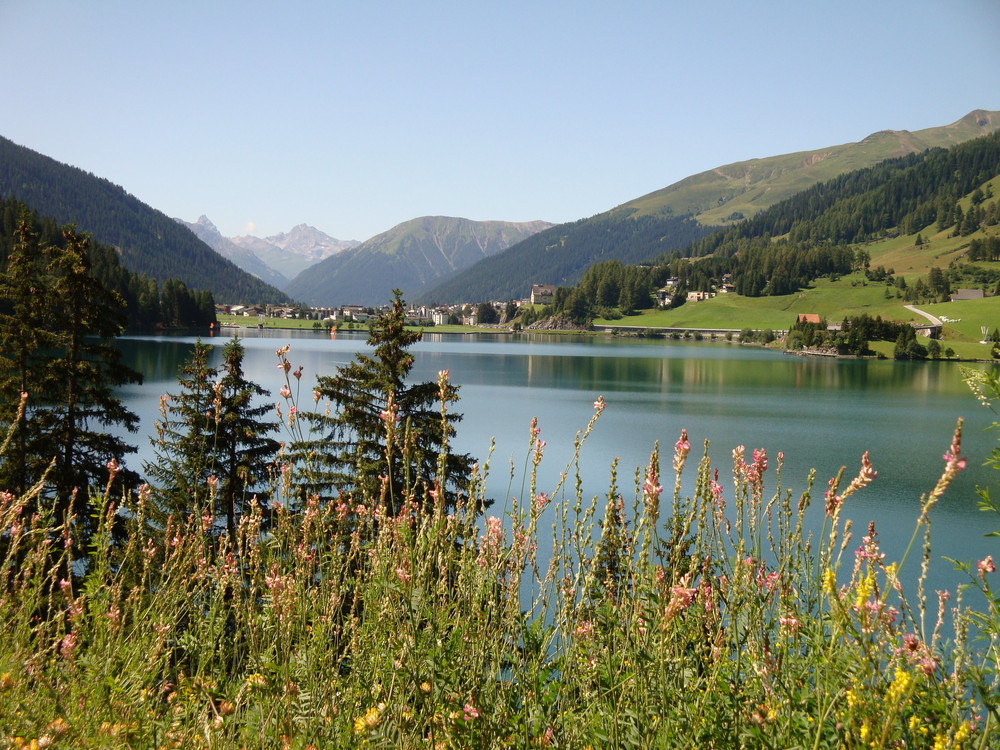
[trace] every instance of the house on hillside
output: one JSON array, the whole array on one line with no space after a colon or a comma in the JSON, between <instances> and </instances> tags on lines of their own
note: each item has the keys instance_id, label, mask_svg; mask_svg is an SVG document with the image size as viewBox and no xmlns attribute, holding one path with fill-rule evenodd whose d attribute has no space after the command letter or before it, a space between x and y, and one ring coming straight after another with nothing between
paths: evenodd
<instances>
[{"instance_id":1,"label":"house on hillside","mask_svg":"<svg viewBox=\"0 0 1000 750\"><path fill-rule=\"evenodd\" d=\"M687 295L687 302L697 302L707 300L715 296L715 293L703 291L689 291Z\"/></svg>"},{"instance_id":2,"label":"house on hillside","mask_svg":"<svg viewBox=\"0 0 1000 750\"><path fill-rule=\"evenodd\" d=\"M984 292L980 289L958 289L949 297L950 301L959 301L979 299L984 299Z\"/></svg>"},{"instance_id":3,"label":"house on hillside","mask_svg":"<svg viewBox=\"0 0 1000 750\"><path fill-rule=\"evenodd\" d=\"M541 284L532 285L530 298L531 304L546 305L551 304L554 300L556 289L555 285Z\"/></svg>"}]
</instances>

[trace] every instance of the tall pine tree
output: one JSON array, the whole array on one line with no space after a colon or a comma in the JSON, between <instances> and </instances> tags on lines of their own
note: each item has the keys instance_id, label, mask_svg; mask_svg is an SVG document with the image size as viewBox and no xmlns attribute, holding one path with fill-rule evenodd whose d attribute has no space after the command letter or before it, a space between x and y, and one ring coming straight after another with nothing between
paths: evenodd
<instances>
[{"instance_id":1,"label":"tall pine tree","mask_svg":"<svg viewBox=\"0 0 1000 750\"><path fill-rule=\"evenodd\" d=\"M0 461L0 478L12 489L23 490L42 479L43 468L52 464L41 493L54 510L55 523L68 522L70 511L75 516L74 537L85 542L91 527L90 490L104 487L112 477L133 484L138 477L119 463L133 448L112 432L117 428L135 431L138 419L113 392L116 387L141 380L140 374L124 365L113 341L125 328L124 301L91 274L88 237L64 227L61 247L41 243L26 218L19 225L7 269L0 284L0 349L7 364L0 382L0 412L7 421L25 399L27 409Z\"/></svg>"},{"instance_id":2,"label":"tall pine tree","mask_svg":"<svg viewBox=\"0 0 1000 750\"><path fill-rule=\"evenodd\" d=\"M179 380L181 391L177 396L164 396L161 402L162 419L156 423L157 433L153 443L157 459L145 465L146 474L155 482L156 517L162 523L169 514L209 513L213 520L221 520L230 535L234 535L240 518L255 502L266 508L268 471L279 446L271 436L277 425L262 418L274 407L259 401L268 392L244 376L242 365L245 351L238 339L233 339L224 347L222 369L208 365L212 349L198 340L191 358L182 368Z\"/></svg>"},{"instance_id":3,"label":"tall pine tree","mask_svg":"<svg viewBox=\"0 0 1000 750\"><path fill-rule=\"evenodd\" d=\"M443 372L438 382L406 383L415 359L408 349L421 339L421 333L405 329L405 306L399 290L394 290L393 304L373 321L367 343L374 348L372 355L361 354L333 375L318 377L317 396L330 402L328 412L303 415L322 437L294 446L296 453L305 462L307 491L323 493L352 492L360 501L383 501L390 515L398 513L404 498L411 497L426 509L439 502L452 507L469 479L472 458L446 450L461 415L444 410L458 401L458 389ZM439 466L439 457L444 456L444 466Z\"/></svg>"}]
</instances>

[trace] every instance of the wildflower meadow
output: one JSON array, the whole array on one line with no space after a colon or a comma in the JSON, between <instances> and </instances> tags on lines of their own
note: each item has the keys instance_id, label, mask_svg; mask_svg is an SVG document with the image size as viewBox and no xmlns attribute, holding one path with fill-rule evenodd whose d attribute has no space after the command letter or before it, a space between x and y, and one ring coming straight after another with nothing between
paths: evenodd
<instances>
[{"instance_id":1,"label":"wildflower meadow","mask_svg":"<svg viewBox=\"0 0 1000 750\"><path fill-rule=\"evenodd\" d=\"M231 532L214 525L212 482L199 494L203 507L155 521L148 487L127 495L107 489L100 496L86 549L30 492L0 495L0 747L21 748L633 748L988 748L1000 745L998 642L1000 627L994 560L959 561L968 584L950 593L924 591L933 507L965 464L960 421L951 436L926 436L943 444L941 476L915 509L912 546L900 560L889 560L880 550L878 528L852 528L841 513L878 475L868 458L795 496L782 485L782 456L738 446L729 465L715 466L695 437L682 433L668 450L653 445L646 465L628 479L612 464L606 494L584 497L578 476L587 441L608 405L599 397L557 487L539 487L539 468L545 460L544 425L526 425L524 462L509 477L492 475L489 457L476 464L454 507L414 500L440 492L447 477L410 477L400 497L387 477L378 491L326 498L297 491L309 462L286 456L271 476L268 507L252 506ZM988 408L1000 403L997 375L969 373L975 391ZM383 416L389 450L407 451L407 429ZM493 484L525 488L519 496L496 498ZM811 504L823 508L820 529L805 519ZM439 379L443 430L448 386L445 372ZM696 475L693 494L681 492L681 477ZM290 426L306 405L292 402ZM984 510L998 509L983 489ZM438 470L445 472L446 436Z\"/></svg>"}]
</instances>

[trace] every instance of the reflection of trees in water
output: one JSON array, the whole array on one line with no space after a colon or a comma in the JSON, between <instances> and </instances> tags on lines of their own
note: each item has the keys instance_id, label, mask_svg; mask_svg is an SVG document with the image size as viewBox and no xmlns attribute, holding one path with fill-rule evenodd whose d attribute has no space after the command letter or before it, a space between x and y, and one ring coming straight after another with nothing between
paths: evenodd
<instances>
[{"instance_id":1,"label":"reflection of trees in water","mask_svg":"<svg viewBox=\"0 0 1000 750\"><path fill-rule=\"evenodd\" d=\"M125 363L143 374L144 382L149 383L161 381L175 382L180 368L191 356L194 350L194 343L186 340L174 340L164 338L153 341L130 339L119 339L118 344L122 351ZM209 359L216 358L221 359L221 354L214 352Z\"/></svg>"}]
</instances>

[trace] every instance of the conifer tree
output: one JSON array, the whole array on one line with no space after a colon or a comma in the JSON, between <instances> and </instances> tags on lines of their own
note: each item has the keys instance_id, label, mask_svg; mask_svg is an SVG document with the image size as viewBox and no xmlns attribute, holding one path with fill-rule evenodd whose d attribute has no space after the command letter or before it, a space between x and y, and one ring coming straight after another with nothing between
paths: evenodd
<instances>
[{"instance_id":1,"label":"conifer tree","mask_svg":"<svg viewBox=\"0 0 1000 750\"><path fill-rule=\"evenodd\" d=\"M38 235L23 215L18 222L6 271L0 277L0 424L12 430L6 450L0 460L0 487L20 495L41 478L50 460L39 448L39 422L30 418L39 405L47 402L46 388L51 379L40 352L55 348L55 335L45 327L50 322L45 314L49 294L44 257Z\"/></svg>"},{"instance_id":2,"label":"conifer tree","mask_svg":"<svg viewBox=\"0 0 1000 750\"><path fill-rule=\"evenodd\" d=\"M415 359L408 349L421 338L421 333L405 329L405 306L399 290L395 290L391 307L377 317L370 329L368 344L374 347L373 355L361 354L333 375L318 377L317 396L330 402L329 413L305 415L322 437L294 446L298 455L311 457L306 491L333 494L344 492L373 501L383 498L390 514L398 513L403 496L410 492L420 504L428 508L440 501L451 507L470 476L471 457L447 452L442 476L437 462L462 416L449 411L443 416L441 410L458 401L458 390L442 372L438 382L406 383Z\"/></svg>"},{"instance_id":3,"label":"conifer tree","mask_svg":"<svg viewBox=\"0 0 1000 750\"><path fill-rule=\"evenodd\" d=\"M141 381L141 375L123 364L113 341L125 328L124 302L119 295L109 290L90 273L89 238L68 227L62 230L62 247L41 244L26 219L20 223L7 270L0 285L0 300L5 305L0 320L0 348L7 365L0 383L0 409L6 420L17 412L24 392L27 411L16 429L7 453L0 460L0 478L20 491L42 479L45 467L52 465L41 493L53 508L56 523L67 521L71 512L75 518L74 537L84 543L91 528L90 490L118 476L119 486L137 483L137 475L119 464L125 455L135 450L113 432L114 427L135 431L138 419L114 393L114 387Z\"/></svg>"},{"instance_id":4,"label":"conifer tree","mask_svg":"<svg viewBox=\"0 0 1000 750\"><path fill-rule=\"evenodd\" d=\"M157 460L145 465L146 474L158 485L154 493L157 508L155 517L162 523L169 514L210 514L213 519L223 519L228 532L233 536L239 519L252 502L265 503L267 496L265 487L270 465L279 445L270 435L276 428L276 423L262 419L272 406L254 401L268 394L263 388L245 378L242 368L244 348L237 338L224 346L222 370L209 365L211 347L197 341L190 360L182 367L179 381L181 392L175 396L165 396L161 401L161 420L156 423L157 434L153 442Z\"/></svg>"},{"instance_id":5,"label":"conifer tree","mask_svg":"<svg viewBox=\"0 0 1000 750\"><path fill-rule=\"evenodd\" d=\"M110 431L114 427L125 427L130 433L137 430L138 417L126 408L114 392L114 388L130 383L141 383L141 374L123 364L121 352L112 340L123 333L126 325L125 304L120 296L104 287L91 273L87 251L90 239L69 227L63 229L64 248L55 252L49 267L52 279L52 312L58 349L46 366L55 380L52 405L47 412L50 424L49 440L56 463L53 480L59 511L68 509L74 493L83 493L86 508L89 489L107 483L109 461L116 467L113 471L126 486L137 484L138 475L118 465L124 455L136 450Z\"/></svg>"},{"instance_id":6,"label":"conifer tree","mask_svg":"<svg viewBox=\"0 0 1000 750\"><path fill-rule=\"evenodd\" d=\"M144 472L153 484L154 509L152 518L162 526L169 515L184 515L201 512L207 503L208 491L207 481L211 473L210 449L215 430L212 411L214 404L214 382L218 371L208 365L212 348L198 340L189 359L181 366L178 381L181 391L175 395L167 394L160 397L160 419L155 422L155 437L151 438L156 460L144 464Z\"/></svg>"},{"instance_id":7,"label":"conifer tree","mask_svg":"<svg viewBox=\"0 0 1000 750\"><path fill-rule=\"evenodd\" d=\"M259 401L260 397L269 395L265 389L245 377L243 371L244 348L237 337L224 346L222 376L215 389L215 413L217 428L215 444L217 487L216 500L218 512L225 517L228 533L234 538L238 519L254 501L266 507L267 494L265 486L273 460L279 447L279 443L268 435L277 429L276 423L264 420L264 415L272 411L273 406Z\"/></svg>"}]
</instances>

